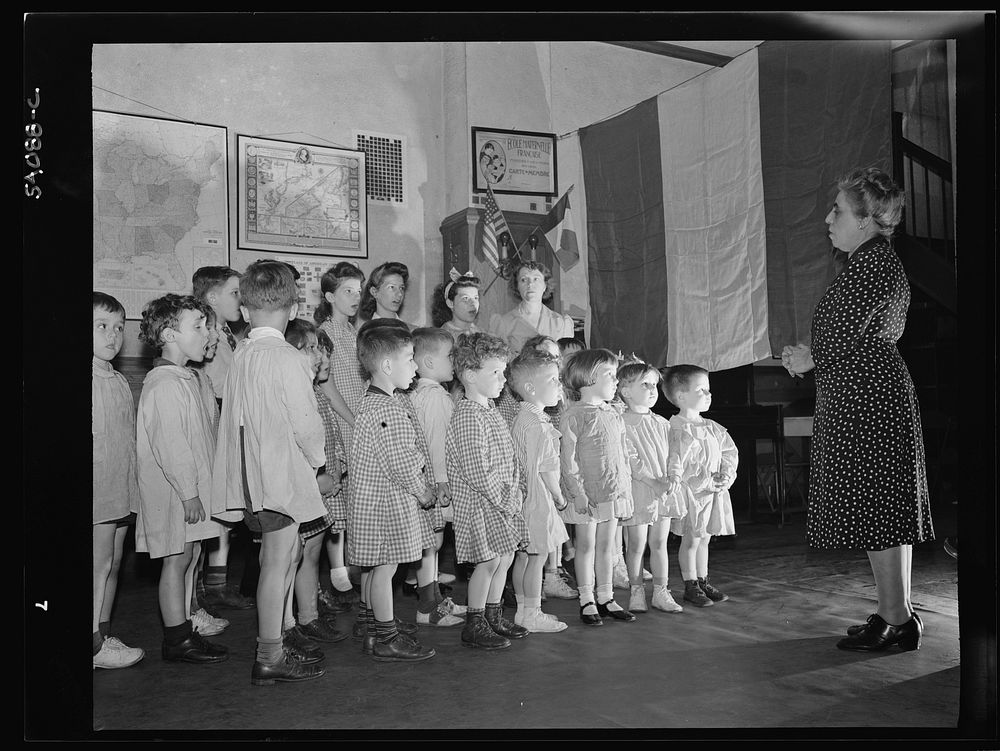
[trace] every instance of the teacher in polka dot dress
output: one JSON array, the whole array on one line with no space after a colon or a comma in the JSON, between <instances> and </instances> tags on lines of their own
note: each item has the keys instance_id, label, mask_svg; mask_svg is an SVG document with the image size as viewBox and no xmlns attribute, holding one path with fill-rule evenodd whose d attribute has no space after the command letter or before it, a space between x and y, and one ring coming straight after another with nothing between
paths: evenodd
<instances>
[{"instance_id":1,"label":"teacher in polka dot dress","mask_svg":"<svg viewBox=\"0 0 1000 751\"><path fill-rule=\"evenodd\" d=\"M851 172L840 180L834 205L825 219L833 246L847 254L847 263L816 305L811 328L811 345L786 346L781 354L784 366L797 377L815 367L816 395L806 539L812 547L867 550L876 586L877 608L864 625L851 626L838 648L859 651L878 651L897 645L905 650L918 649L924 625L910 603L912 545L933 538L920 415L913 382L895 343L903 333L910 296L909 283L890 239L902 213L904 193L884 171L873 168Z\"/></svg>"}]
</instances>

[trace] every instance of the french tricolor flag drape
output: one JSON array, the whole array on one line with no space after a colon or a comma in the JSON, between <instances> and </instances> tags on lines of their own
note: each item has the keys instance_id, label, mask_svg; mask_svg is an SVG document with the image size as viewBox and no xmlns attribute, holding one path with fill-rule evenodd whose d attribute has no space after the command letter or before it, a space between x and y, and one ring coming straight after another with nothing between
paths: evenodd
<instances>
[{"instance_id":1,"label":"french tricolor flag drape","mask_svg":"<svg viewBox=\"0 0 1000 751\"><path fill-rule=\"evenodd\" d=\"M655 365L698 364L713 372L750 364L779 351L784 344L807 341L813 307L838 269L822 222L836 191L835 178L853 167L873 165L889 169L891 106L889 42L769 42L676 88L645 101L622 114L578 131L587 209L586 226L590 299L590 346L634 352Z\"/></svg>"}]
</instances>

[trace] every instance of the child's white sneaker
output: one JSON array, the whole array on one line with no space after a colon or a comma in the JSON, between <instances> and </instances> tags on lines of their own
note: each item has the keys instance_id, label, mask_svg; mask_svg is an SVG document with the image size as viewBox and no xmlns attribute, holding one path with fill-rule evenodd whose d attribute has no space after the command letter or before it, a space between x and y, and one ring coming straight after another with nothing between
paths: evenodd
<instances>
[{"instance_id":1,"label":"child's white sneaker","mask_svg":"<svg viewBox=\"0 0 1000 751\"><path fill-rule=\"evenodd\" d=\"M221 634L229 624L228 620L216 618L207 613L206 609L202 608L191 615L192 628L197 631L203 636L211 636Z\"/></svg>"},{"instance_id":2,"label":"child's white sneaker","mask_svg":"<svg viewBox=\"0 0 1000 751\"><path fill-rule=\"evenodd\" d=\"M651 572L644 568L642 570L642 577L644 582L648 582L652 580L653 576Z\"/></svg>"},{"instance_id":3,"label":"child's white sneaker","mask_svg":"<svg viewBox=\"0 0 1000 751\"><path fill-rule=\"evenodd\" d=\"M668 588L664 585L654 585L652 601L651 603L652 607L665 612L672 613L683 612L683 607L676 602L672 596Z\"/></svg>"},{"instance_id":4,"label":"child's white sneaker","mask_svg":"<svg viewBox=\"0 0 1000 751\"><path fill-rule=\"evenodd\" d=\"M613 565L612 578L613 587L619 589L630 590L630 583L626 566L622 559L618 559Z\"/></svg>"},{"instance_id":5,"label":"child's white sneaker","mask_svg":"<svg viewBox=\"0 0 1000 751\"><path fill-rule=\"evenodd\" d=\"M647 612L648 610L645 594L645 590L643 585L631 585L630 600L628 610L635 612Z\"/></svg>"},{"instance_id":6,"label":"child's white sneaker","mask_svg":"<svg viewBox=\"0 0 1000 751\"><path fill-rule=\"evenodd\" d=\"M546 597L551 597L559 599L576 599L579 597L577 590L569 586L563 578L557 575L551 575L544 578L542 590Z\"/></svg>"},{"instance_id":7,"label":"child's white sneaker","mask_svg":"<svg viewBox=\"0 0 1000 751\"><path fill-rule=\"evenodd\" d=\"M129 667L142 660L145 654L144 649L128 647L116 637L105 637L100 650L93 658L93 668L116 669Z\"/></svg>"},{"instance_id":8,"label":"child's white sneaker","mask_svg":"<svg viewBox=\"0 0 1000 751\"><path fill-rule=\"evenodd\" d=\"M521 625L532 633L556 633L567 629L567 624L538 609L527 613L521 618Z\"/></svg>"}]
</instances>

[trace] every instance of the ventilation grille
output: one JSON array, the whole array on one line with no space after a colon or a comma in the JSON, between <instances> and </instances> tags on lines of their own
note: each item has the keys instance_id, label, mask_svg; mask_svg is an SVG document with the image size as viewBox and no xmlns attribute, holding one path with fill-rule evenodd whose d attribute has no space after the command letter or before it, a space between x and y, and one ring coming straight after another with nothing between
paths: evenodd
<instances>
[{"instance_id":1,"label":"ventilation grille","mask_svg":"<svg viewBox=\"0 0 1000 751\"><path fill-rule=\"evenodd\" d=\"M395 204L405 204L406 193L403 164L403 156L406 150L404 137L381 134L356 132L356 148L366 153L366 192L369 200Z\"/></svg>"}]
</instances>

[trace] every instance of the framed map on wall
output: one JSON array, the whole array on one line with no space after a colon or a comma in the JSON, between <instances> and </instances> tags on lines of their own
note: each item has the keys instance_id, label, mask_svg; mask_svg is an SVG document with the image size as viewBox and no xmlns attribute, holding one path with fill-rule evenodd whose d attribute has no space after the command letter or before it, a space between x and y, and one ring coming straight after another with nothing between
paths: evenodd
<instances>
[{"instance_id":1,"label":"framed map on wall","mask_svg":"<svg viewBox=\"0 0 1000 751\"><path fill-rule=\"evenodd\" d=\"M192 274L198 267L229 265L229 248L227 131L224 127L97 110L93 110L93 289L113 295L125 306L127 319L138 319L146 302L167 293L190 294Z\"/></svg>"},{"instance_id":2,"label":"framed map on wall","mask_svg":"<svg viewBox=\"0 0 1000 751\"><path fill-rule=\"evenodd\" d=\"M365 171L365 153L360 151L245 136L237 134L238 212L238 247L243 249L367 258Z\"/></svg>"}]
</instances>

